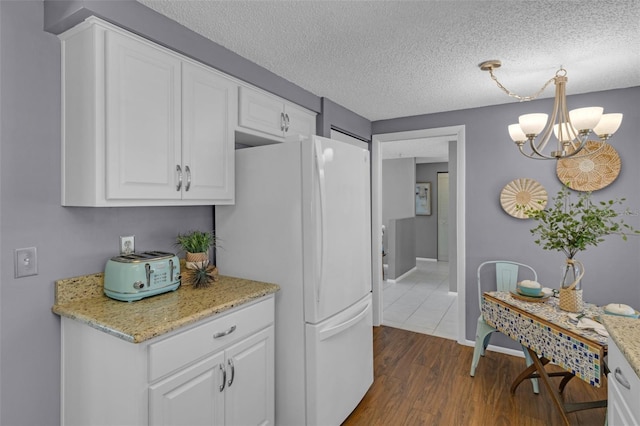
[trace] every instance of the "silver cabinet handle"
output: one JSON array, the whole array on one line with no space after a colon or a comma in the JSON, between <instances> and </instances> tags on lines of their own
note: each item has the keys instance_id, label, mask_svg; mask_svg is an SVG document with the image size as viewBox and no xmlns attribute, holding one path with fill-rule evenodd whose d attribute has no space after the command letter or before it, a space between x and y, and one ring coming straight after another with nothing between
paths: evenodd
<instances>
[{"instance_id":1,"label":"silver cabinet handle","mask_svg":"<svg viewBox=\"0 0 640 426\"><path fill-rule=\"evenodd\" d=\"M180 191L180 190L182 186L182 171L180 165L177 165L176 167L176 171L178 175L178 183L176 187L176 191Z\"/></svg>"},{"instance_id":2,"label":"silver cabinet handle","mask_svg":"<svg viewBox=\"0 0 640 426\"><path fill-rule=\"evenodd\" d=\"M215 333L213 336L214 339L223 337L232 333L236 330L236 326L234 324L233 326L226 330L221 332Z\"/></svg>"},{"instance_id":3,"label":"silver cabinet handle","mask_svg":"<svg viewBox=\"0 0 640 426\"><path fill-rule=\"evenodd\" d=\"M234 380L235 374L235 370L234 366L233 361L234 360L230 359L228 360L228 364L231 368L231 376L228 382L227 383L228 387L232 387L231 386Z\"/></svg>"},{"instance_id":4,"label":"silver cabinet handle","mask_svg":"<svg viewBox=\"0 0 640 426\"><path fill-rule=\"evenodd\" d=\"M219 367L221 371L222 369L223 378L222 383L219 387L219 391L221 392L224 390L226 383L226 369L223 364L219 364Z\"/></svg>"},{"instance_id":5,"label":"silver cabinet handle","mask_svg":"<svg viewBox=\"0 0 640 426\"><path fill-rule=\"evenodd\" d=\"M284 131L285 129L285 117L283 112L281 112L281 131Z\"/></svg>"},{"instance_id":6,"label":"silver cabinet handle","mask_svg":"<svg viewBox=\"0 0 640 426\"><path fill-rule=\"evenodd\" d=\"M185 191L189 191L191 183L191 172L189 166L185 166L185 171L187 175L187 182L185 187Z\"/></svg>"},{"instance_id":7,"label":"silver cabinet handle","mask_svg":"<svg viewBox=\"0 0 640 426\"><path fill-rule=\"evenodd\" d=\"M630 384L626 378L624 376L620 368L616 367L614 374L615 379L624 387L630 390Z\"/></svg>"},{"instance_id":8,"label":"silver cabinet handle","mask_svg":"<svg viewBox=\"0 0 640 426\"><path fill-rule=\"evenodd\" d=\"M290 120L288 114L285 114L285 127L284 131L287 132L288 132L290 123Z\"/></svg>"}]
</instances>

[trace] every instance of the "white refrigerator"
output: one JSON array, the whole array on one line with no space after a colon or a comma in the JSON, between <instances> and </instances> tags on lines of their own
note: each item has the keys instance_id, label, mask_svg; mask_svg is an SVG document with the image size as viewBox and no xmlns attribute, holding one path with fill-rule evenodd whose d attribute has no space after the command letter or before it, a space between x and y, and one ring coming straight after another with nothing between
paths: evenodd
<instances>
[{"instance_id":1,"label":"white refrigerator","mask_svg":"<svg viewBox=\"0 0 640 426\"><path fill-rule=\"evenodd\" d=\"M275 353L276 425L339 425L357 405L373 382L371 270L370 165L368 150L349 144L315 136L310 139L236 150L236 204L232 206L216 206L216 233L221 247L215 253L220 274L276 283L282 288L276 295Z\"/></svg>"}]
</instances>

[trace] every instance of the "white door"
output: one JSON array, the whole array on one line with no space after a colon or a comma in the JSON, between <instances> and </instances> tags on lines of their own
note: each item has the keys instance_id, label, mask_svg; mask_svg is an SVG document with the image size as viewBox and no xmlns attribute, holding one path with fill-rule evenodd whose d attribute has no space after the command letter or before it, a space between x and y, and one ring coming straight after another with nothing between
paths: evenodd
<instances>
[{"instance_id":1,"label":"white door","mask_svg":"<svg viewBox=\"0 0 640 426\"><path fill-rule=\"evenodd\" d=\"M182 153L183 191L183 199L217 200L221 201L226 200L233 201L234 179L234 142L231 119L231 112L236 110L236 85L231 81L205 68L189 63L183 63L183 103L183 149Z\"/></svg>"},{"instance_id":2,"label":"white door","mask_svg":"<svg viewBox=\"0 0 640 426\"><path fill-rule=\"evenodd\" d=\"M181 199L181 193L176 190L176 168L181 162L180 96L181 82L179 59L145 43L109 31L106 35L106 139L107 199Z\"/></svg>"},{"instance_id":3,"label":"white door","mask_svg":"<svg viewBox=\"0 0 640 426\"><path fill-rule=\"evenodd\" d=\"M282 101L252 89L245 87L239 87L239 113L238 122L239 126L277 136L284 137L284 105Z\"/></svg>"},{"instance_id":4,"label":"white door","mask_svg":"<svg viewBox=\"0 0 640 426\"><path fill-rule=\"evenodd\" d=\"M307 413L306 424L311 425L340 425L359 403L373 382L372 299L370 293L359 303L332 318L316 325L306 324L307 376Z\"/></svg>"},{"instance_id":5,"label":"white door","mask_svg":"<svg viewBox=\"0 0 640 426\"><path fill-rule=\"evenodd\" d=\"M308 112L287 105L285 107L286 123L287 121L286 136L289 137L298 138L293 140L300 140L299 136L308 137L316 133L316 119L315 115L307 113Z\"/></svg>"},{"instance_id":6,"label":"white door","mask_svg":"<svg viewBox=\"0 0 640 426\"><path fill-rule=\"evenodd\" d=\"M314 136L309 140L302 141L303 201L304 260L305 292L305 322L317 323L351 306L371 291L370 167L368 150L334 140Z\"/></svg>"},{"instance_id":7,"label":"white door","mask_svg":"<svg viewBox=\"0 0 640 426\"><path fill-rule=\"evenodd\" d=\"M149 424L156 426L182 426L217 425L224 424L224 393L223 380L224 352L220 353L204 360L175 374L164 380L151 386L149 390Z\"/></svg>"},{"instance_id":8,"label":"white door","mask_svg":"<svg viewBox=\"0 0 640 426\"><path fill-rule=\"evenodd\" d=\"M233 346L226 351L227 363L227 381L225 407L225 425L231 426L258 425L264 426L273 425L275 416L274 409L275 405L274 398L274 328L270 327Z\"/></svg>"}]
</instances>

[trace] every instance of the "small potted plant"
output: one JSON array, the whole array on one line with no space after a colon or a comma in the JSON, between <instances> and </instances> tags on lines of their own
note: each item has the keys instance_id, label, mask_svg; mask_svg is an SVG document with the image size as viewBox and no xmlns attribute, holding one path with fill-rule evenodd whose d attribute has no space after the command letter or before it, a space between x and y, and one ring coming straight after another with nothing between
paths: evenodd
<instances>
[{"instance_id":1,"label":"small potted plant","mask_svg":"<svg viewBox=\"0 0 640 426\"><path fill-rule=\"evenodd\" d=\"M196 231L190 231L184 234L179 234L176 238L176 245L180 247L185 253L186 267L189 269L195 269L199 267L206 267L209 262L209 248L216 247L216 237L213 231Z\"/></svg>"}]
</instances>

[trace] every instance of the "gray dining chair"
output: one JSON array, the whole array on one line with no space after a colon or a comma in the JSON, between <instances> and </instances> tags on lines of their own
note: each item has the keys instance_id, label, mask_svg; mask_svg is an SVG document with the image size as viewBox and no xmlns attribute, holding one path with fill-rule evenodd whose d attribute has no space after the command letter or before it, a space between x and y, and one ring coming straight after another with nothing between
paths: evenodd
<instances>
[{"instance_id":1,"label":"gray dining chair","mask_svg":"<svg viewBox=\"0 0 640 426\"><path fill-rule=\"evenodd\" d=\"M478 298L481 313L477 322L477 326L474 351L470 374L473 377L481 356L484 356L485 352L490 340L491 335L498 331L486 323L482 314L482 297L483 291L497 290L498 291L515 291L518 281L529 278L537 282L537 273L531 266L521 263L505 260L493 260L481 263L477 270ZM487 275L491 266L495 266L495 288L489 288ZM533 361L524 344L522 348L527 366L532 365ZM531 379L535 395L539 393L538 379ZM526 276L527 278L519 279L520 276ZM485 277L484 281L481 277Z\"/></svg>"}]
</instances>

